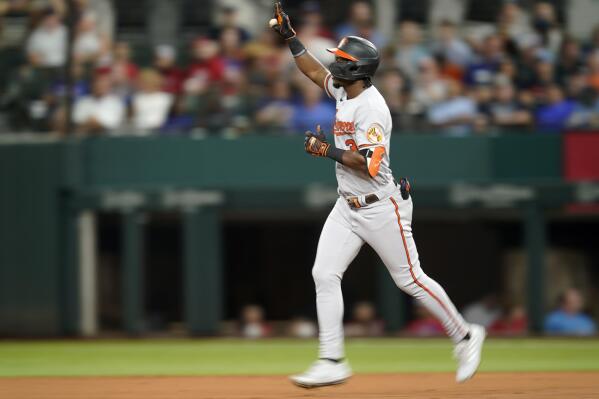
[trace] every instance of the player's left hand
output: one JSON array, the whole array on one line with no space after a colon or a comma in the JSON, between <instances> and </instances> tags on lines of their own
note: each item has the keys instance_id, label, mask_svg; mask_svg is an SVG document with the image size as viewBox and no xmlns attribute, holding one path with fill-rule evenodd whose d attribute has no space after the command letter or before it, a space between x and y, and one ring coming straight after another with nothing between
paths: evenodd
<instances>
[{"instance_id":1,"label":"player's left hand","mask_svg":"<svg viewBox=\"0 0 599 399\"><path fill-rule=\"evenodd\" d=\"M305 134L305 151L310 154L314 156L325 157L331 144L327 143L325 134L322 131L320 125L318 125L315 133L308 131Z\"/></svg>"}]
</instances>

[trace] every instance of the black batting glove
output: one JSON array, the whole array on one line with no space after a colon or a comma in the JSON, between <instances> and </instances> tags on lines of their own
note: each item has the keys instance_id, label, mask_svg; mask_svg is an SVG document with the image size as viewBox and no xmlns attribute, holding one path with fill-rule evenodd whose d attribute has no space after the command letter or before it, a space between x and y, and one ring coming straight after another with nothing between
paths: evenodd
<instances>
[{"instance_id":1,"label":"black batting glove","mask_svg":"<svg viewBox=\"0 0 599 399\"><path fill-rule=\"evenodd\" d=\"M277 24L272 27L274 31L278 33L282 37L286 40L289 40L296 37L296 33L291 25L289 17L283 10L282 6L280 2L276 2L274 6L274 17L277 21Z\"/></svg>"},{"instance_id":2,"label":"black batting glove","mask_svg":"<svg viewBox=\"0 0 599 399\"><path fill-rule=\"evenodd\" d=\"M308 131L305 133L307 137L314 137L318 139L319 141L323 142L327 142L326 136L324 133L321 128L321 125L317 125L316 129L316 133L314 133L310 131Z\"/></svg>"},{"instance_id":3,"label":"black batting glove","mask_svg":"<svg viewBox=\"0 0 599 399\"><path fill-rule=\"evenodd\" d=\"M410 183L407 178L401 177L399 183L402 199L407 200L411 195L411 187Z\"/></svg>"},{"instance_id":4,"label":"black batting glove","mask_svg":"<svg viewBox=\"0 0 599 399\"><path fill-rule=\"evenodd\" d=\"M310 154L314 156L326 157L327 156L330 145L326 140L326 136L322 131L320 125L318 125L315 133L308 131L305 134L305 151Z\"/></svg>"}]
</instances>

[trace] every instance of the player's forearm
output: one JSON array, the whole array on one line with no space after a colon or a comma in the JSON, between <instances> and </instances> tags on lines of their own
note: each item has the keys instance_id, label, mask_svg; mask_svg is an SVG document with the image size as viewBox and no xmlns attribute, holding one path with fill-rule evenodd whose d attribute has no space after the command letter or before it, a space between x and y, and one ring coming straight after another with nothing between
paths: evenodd
<instances>
[{"instance_id":1,"label":"player's forearm","mask_svg":"<svg viewBox=\"0 0 599 399\"><path fill-rule=\"evenodd\" d=\"M305 147L306 152L315 156L325 157L329 158L350 168L358 170L367 170L367 166L368 164L364 154L356 151L345 150L338 148L324 140L324 135L321 134L320 125L317 128L317 135L315 135L311 132L307 132Z\"/></svg>"},{"instance_id":2,"label":"player's forearm","mask_svg":"<svg viewBox=\"0 0 599 399\"><path fill-rule=\"evenodd\" d=\"M328 72L326 68L308 51L297 37L295 37L288 40L288 44L296 64L302 73L312 80L313 82L322 87L325 78Z\"/></svg>"},{"instance_id":3,"label":"player's forearm","mask_svg":"<svg viewBox=\"0 0 599 399\"><path fill-rule=\"evenodd\" d=\"M346 150L342 150L341 162L343 165L352 169L364 171L366 170L366 164L367 166L366 160L363 155L355 151Z\"/></svg>"},{"instance_id":4,"label":"player's forearm","mask_svg":"<svg viewBox=\"0 0 599 399\"><path fill-rule=\"evenodd\" d=\"M367 164L366 160L363 155L355 151L345 150L340 149L335 147L331 145L327 150L325 156L334 160L340 163L349 168L356 170L367 171Z\"/></svg>"}]
</instances>

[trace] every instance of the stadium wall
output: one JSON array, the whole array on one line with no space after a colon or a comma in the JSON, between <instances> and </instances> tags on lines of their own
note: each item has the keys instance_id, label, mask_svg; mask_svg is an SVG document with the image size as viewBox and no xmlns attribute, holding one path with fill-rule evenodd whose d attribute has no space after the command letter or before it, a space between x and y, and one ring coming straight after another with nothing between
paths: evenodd
<instances>
[{"instance_id":1,"label":"stadium wall","mask_svg":"<svg viewBox=\"0 0 599 399\"><path fill-rule=\"evenodd\" d=\"M183 214L184 241L185 315L189 330L196 334L214 334L221 316L222 296L220 285L221 255L219 209L301 209L330 207L335 198L335 180L330 160L312 159L303 153L301 138L248 137L235 140L215 138L152 137L148 138L97 138L57 140L16 140L0 143L0 335L81 335L84 316L80 252L82 238L78 231L81 213L90 210L116 210L123 215L124 276L123 297L126 330L133 334L141 333L141 237L137 220L147 209L176 210ZM525 239L529 257L529 274L541 274L544 250L544 210L580 201L577 183L565 182L562 176L563 137L556 135L538 136L452 137L401 134L394 138L391 157L397 176L410 176L421 207L470 208L512 208L521 210L526 232ZM534 328L538 328L542 314L542 284L531 280L529 302ZM386 311L390 318L396 309L390 305Z\"/></svg>"}]
</instances>

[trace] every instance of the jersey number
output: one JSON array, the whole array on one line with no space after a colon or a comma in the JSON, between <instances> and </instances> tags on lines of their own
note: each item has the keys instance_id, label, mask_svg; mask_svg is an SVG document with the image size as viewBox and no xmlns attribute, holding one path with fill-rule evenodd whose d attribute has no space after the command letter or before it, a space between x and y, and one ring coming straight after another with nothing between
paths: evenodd
<instances>
[{"instance_id":1,"label":"jersey number","mask_svg":"<svg viewBox=\"0 0 599 399\"><path fill-rule=\"evenodd\" d=\"M345 142L345 144L349 147L351 151L357 151L358 149L356 142L352 139L347 139Z\"/></svg>"}]
</instances>

